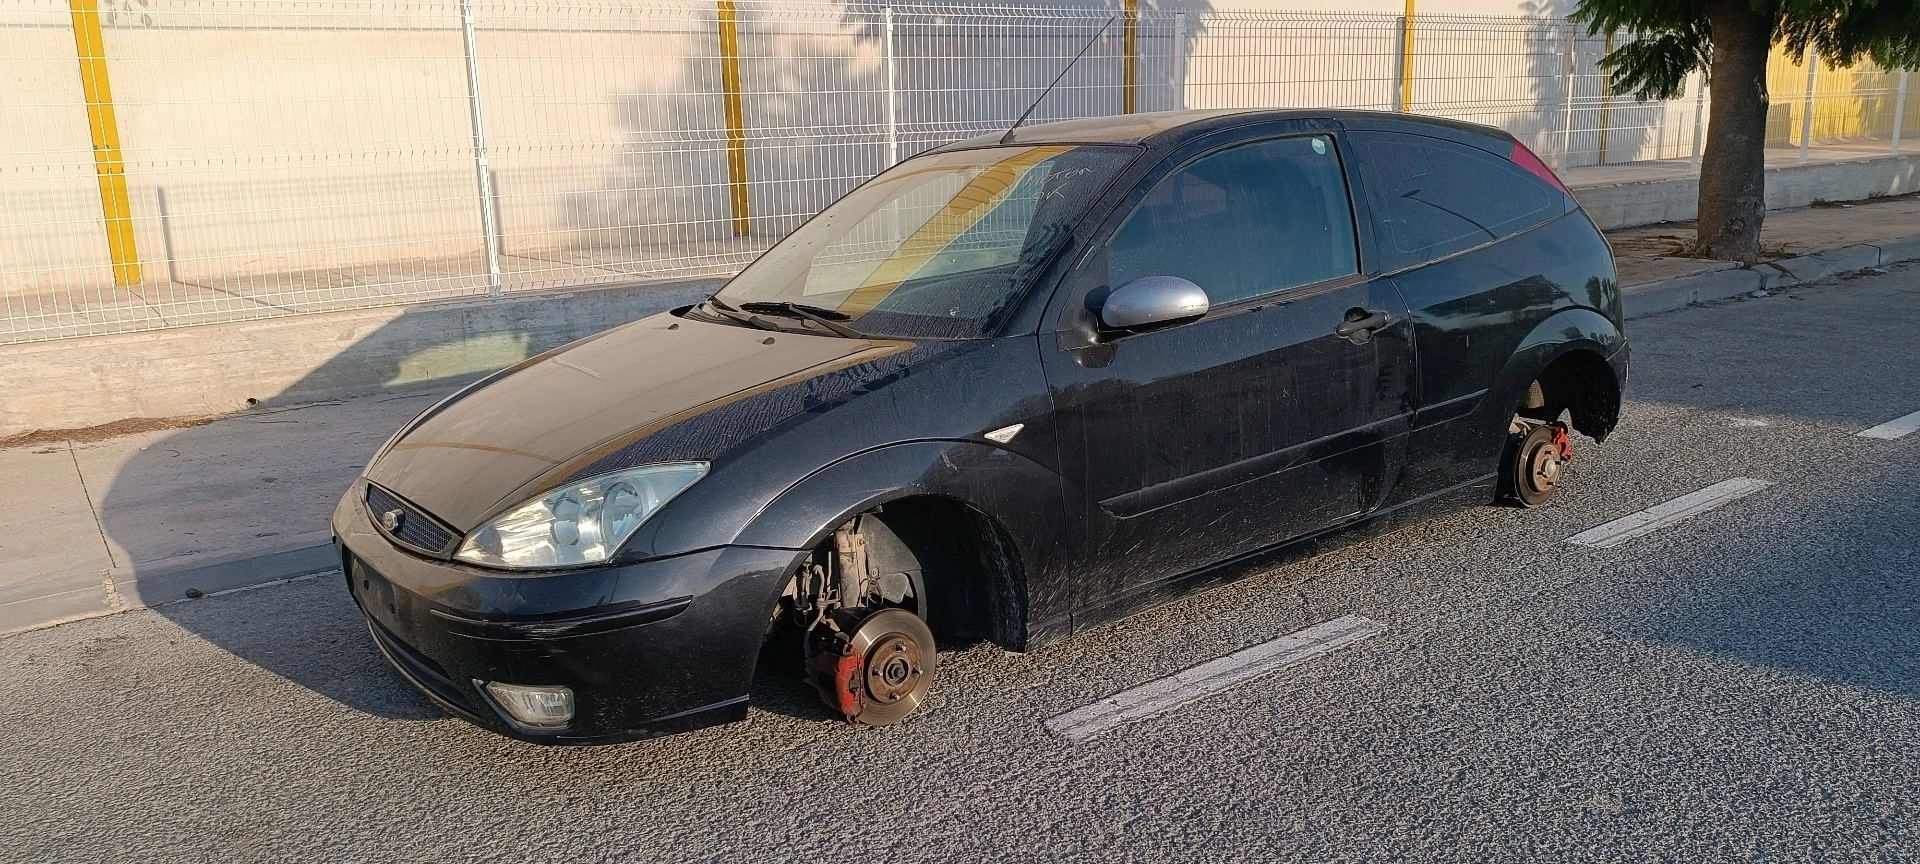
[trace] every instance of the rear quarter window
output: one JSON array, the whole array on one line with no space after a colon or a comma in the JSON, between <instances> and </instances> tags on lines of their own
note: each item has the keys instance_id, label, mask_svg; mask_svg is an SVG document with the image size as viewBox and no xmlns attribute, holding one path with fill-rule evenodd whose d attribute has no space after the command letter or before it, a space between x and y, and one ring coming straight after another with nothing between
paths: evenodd
<instances>
[{"instance_id":1,"label":"rear quarter window","mask_svg":"<svg viewBox=\"0 0 1920 864\"><path fill-rule=\"evenodd\" d=\"M1379 132L1353 132L1348 137L1361 158L1362 178L1376 226L1376 270L1401 270L1510 236L1569 212L1574 205L1568 195L1505 158L1474 147L1420 135Z\"/></svg>"}]
</instances>

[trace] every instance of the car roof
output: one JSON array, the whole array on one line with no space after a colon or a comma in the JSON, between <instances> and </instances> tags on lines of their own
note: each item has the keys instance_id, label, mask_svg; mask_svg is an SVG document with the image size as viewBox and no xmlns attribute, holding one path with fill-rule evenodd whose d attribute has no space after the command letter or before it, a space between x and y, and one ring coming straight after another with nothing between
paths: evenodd
<instances>
[{"instance_id":1,"label":"car roof","mask_svg":"<svg viewBox=\"0 0 1920 864\"><path fill-rule=\"evenodd\" d=\"M1067 144L1129 144L1153 147L1174 146L1196 137L1229 128L1284 120L1316 120L1337 122L1344 128L1407 131L1455 139L1491 139L1511 142L1511 136L1497 128L1430 116L1375 111L1323 109L1198 109L1129 114L1069 120L1024 126L1014 131L1008 145ZM1007 133L998 131L962 140L937 148L942 151L1000 146Z\"/></svg>"}]
</instances>

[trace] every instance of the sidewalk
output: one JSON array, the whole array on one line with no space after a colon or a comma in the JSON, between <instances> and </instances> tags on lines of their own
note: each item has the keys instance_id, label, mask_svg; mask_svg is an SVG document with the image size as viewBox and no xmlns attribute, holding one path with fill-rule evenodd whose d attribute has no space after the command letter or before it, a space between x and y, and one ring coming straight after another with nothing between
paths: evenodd
<instances>
[{"instance_id":1,"label":"sidewalk","mask_svg":"<svg viewBox=\"0 0 1920 864\"><path fill-rule=\"evenodd\" d=\"M332 507L367 459L392 431L445 390L256 409L202 423L108 437L78 434L0 450L0 519L0 634L283 579L324 572L334 567L326 522ZM1766 219L1766 247L1783 260L1778 267L1744 271L1726 263L1670 256L1692 234L1689 226L1653 226L1610 232L1632 317L1712 296L1686 286L1726 275L1775 285L1905 257L1920 258L1920 195L1897 199L1771 212ZM1830 249L1877 243L1873 263Z\"/></svg>"}]
</instances>

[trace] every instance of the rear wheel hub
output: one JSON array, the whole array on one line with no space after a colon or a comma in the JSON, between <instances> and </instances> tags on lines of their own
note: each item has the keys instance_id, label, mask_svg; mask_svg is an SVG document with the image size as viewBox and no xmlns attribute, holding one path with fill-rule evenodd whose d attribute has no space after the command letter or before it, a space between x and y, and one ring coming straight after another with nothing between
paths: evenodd
<instances>
[{"instance_id":1,"label":"rear wheel hub","mask_svg":"<svg viewBox=\"0 0 1920 864\"><path fill-rule=\"evenodd\" d=\"M1563 478L1572 456L1571 445L1565 425L1558 423L1533 426L1522 435L1513 450L1510 465L1510 495L1523 505L1531 507L1543 504L1550 498Z\"/></svg>"}]
</instances>

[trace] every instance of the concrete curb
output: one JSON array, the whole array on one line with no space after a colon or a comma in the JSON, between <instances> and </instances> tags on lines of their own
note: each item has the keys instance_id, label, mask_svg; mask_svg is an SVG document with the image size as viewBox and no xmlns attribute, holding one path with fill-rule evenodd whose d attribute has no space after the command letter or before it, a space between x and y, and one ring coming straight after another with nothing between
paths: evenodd
<instances>
[{"instance_id":1,"label":"concrete curb","mask_svg":"<svg viewBox=\"0 0 1920 864\"><path fill-rule=\"evenodd\" d=\"M138 609L149 609L296 580L342 569L332 544L330 532L307 532L276 545L202 554L135 567L120 566L102 572L102 585L9 603L0 612L0 638L67 623Z\"/></svg>"},{"instance_id":2,"label":"concrete curb","mask_svg":"<svg viewBox=\"0 0 1920 864\"><path fill-rule=\"evenodd\" d=\"M114 568L109 575L116 592L127 608L149 608L189 598L189 589L202 596L341 568L341 560L336 556L329 531L307 533L275 546L225 551L161 565L138 568Z\"/></svg>"},{"instance_id":3,"label":"concrete curb","mask_svg":"<svg viewBox=\"0 0 1920 864\"><path fill-rule=\"evenodd\" d=\"M1802 164L1770 164L1765 170L1765 209L1774 210L1802 207L1821 201L1865 201L1876 197L1901 195L1920 189L1920 153L1872 155ZM1599 227L1608 230L1660 223L1692 220L1697 217L1698 176L1690 174L1608 182L1582 180L1577 173L1566 176L1577 199Z\"/></svg>"},{"instance_id":4,"label":"concrete curb","mask_svg":"<svg viewBox=\"0 0 1920 864\"><path fill-rule=\"evenodd\" d=\"M1626 318L1635 319L1711 301L1731 298L1760 290L1771 291L1815 282L1838 274L1920 260L1920 234L1868 244L1856 244L1748 267L1727 264L1699 272L1654 282L1627 286L1622 290Z\"/></svg>"}]
</instances>

